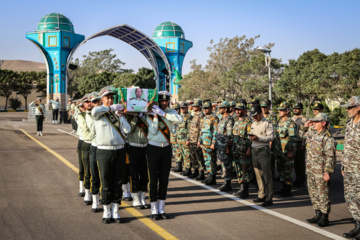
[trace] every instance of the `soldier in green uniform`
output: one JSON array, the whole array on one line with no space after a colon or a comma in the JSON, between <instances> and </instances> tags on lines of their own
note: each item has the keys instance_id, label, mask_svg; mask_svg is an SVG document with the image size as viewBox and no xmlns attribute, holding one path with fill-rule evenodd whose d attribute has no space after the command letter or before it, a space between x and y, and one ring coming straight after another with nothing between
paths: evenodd
<instances>
[{"instance_id":1,"label":"soldier in green uniform","mask_svg":"<svg viewBox=\"0 0 360 240\"><path fill-rule=\"evenodd\" d=\"M212 111L211 100L205 100L203 106L203 110L205 115L202 121L200 129L200 133L197 146L202 148L205 165L207 172L209 173L207 178L203 181L207 185L216 185L216 173L217 169L216 164L215 147L217 132L217 128L219 120L218 118Z\"/></svg>"},{"instance_id":2,"label":"soldier in green uniform","mask_svg":"<svg viewBox=\"0 0 360 240\"><path fill-rule=\"evenodd\" d=\"M297 129L296 153L294 161L294 167L296 178L294 182L294 186L297 187L303 187L306 179L305 172L305 148L306 140L300 136L304 134L302 134L301 131L301 126L305 124L308 120L307 119L303 114L302 116L303 110L303 105L300 101L294 105L293 110L293 114L292 120L296 123Z\"/></svg>"},{"instance_id":3,"label":"soldier in green uniform","mask_svg":"<svg viewBox=\"0 0 360 240\"><path fill-rule=\"evenodd\" d=\"M78 164L79 170L78 174L79 182L79 192L78 196L80 197L84 197L85 196L84 181L84 166L82 162L82 145L84 141L83 140L78 127L75 134L77 134L79 138L78 141L77 149L78 159ZM74 103L73 112L74 121L76 122L76 127L77 125L78 115L86 111L83 107L83 103L80 102L78 106Z\"/></svg>"},{"instance_id":4,"label":"soldier in green uniform","mask_svg":"<svg viewBox=\"0 0 360 240\"><path fill-rule=\"evenodd\" d=\"M315 103L313 109L313 113L315 117L318 113L320 113L324 111L324 105L320 103Z\"/></svg>"},{"instance_id":5,"label":"soldier in green uniform","mask_svg":"<svg viewBox=\"0 0 360 240\"><path fill-rule=\"evenodd\" d=\"M230 103L229 101L230 106L229 113L234 119L238 117L237 116L235 112L236 101L235 103L235 101L231 101Z\"/></svg>"},{"instance_id":6,"label":"soldier in green uniform","mask_svg":"<svg viewBox=\"0 0 360 240\"><path fill-rule=\"evenodd\" d=\"M354 96L350 98L348 103L341 106L347 108L347 112L349 119L346 124L346 128L344 144L343 156L341 164L342 164L342 174L344 178L344 195L350 212L355 221L355 228L346 233L342 235L347 238L353 238L353 236L355 240L360 240L360 170L360 157L359 153L360 149L360 97Z\"/></svg>"},{"instance_id":7,"label":"soldier in green uniform","mask_svg":"<svg viewBox=\"0 0 360 240\"><path fill-rule=\"evenodd\" d=\"M194 173L191 175L187 177L191 178L196 178L196 180L204 180L205 178L204 172L205 168L205 166L202 149L197 146L198 140L199 138L202 121L205 115L201 110L202 105L202 101L200 100L195 100L195 101L192 105L193 112L193 117L191 122L189 128L188 138L186 142L186 145L190 147L190 155L191 163L194 169Z\"/></svg>"},{"instance_id":8,"label":"soldier in green uniform","mask_svg":"<svg viewBox=\"0 0 360 240\"><path fill-rule=\"evenodd\" d=\"M235 107L236 118L234 119L235 121L233 129L233 159L235 167L237 177L240 184L240 189L232 195L242 198L246 198L250 195L248 190L250 181L253 178L251 177L253 171L252 166L252 160L250 154L250 141L248 135L251 129L251 121L246 117L245 112L246 106L242 103L238 103Z\"/></svg>"},{"instance_id":9,"label":"soldier in green uniform","mask_svg":"<svg viewBox=\"0 0 360 240\"><path fill-rule=\"evenodd\" d=\"M182 172L183 170L183 158L180 150L179 145L177 142L177 136L178 128L178 124L174 123L171 128L170 130L171 136L170 142L172 147L173 157L174 158L176 163L176 167L173 170L173 172ZM176 111L179 115L180 113L180 104L178 103L174 103L171 109Z\"/></svg>"},{"instance_id":10,"label":"soldier in green uniform","mask_svg":"<svg viewBox=\"0 0 360 240\"><path fill-rule=\"evenodd\" d=\"M329 225L328 216L330 212L330 175L335 171L336 157L336 142L326 128L330 121L328 114L324 113L319 113L316 117L307 121L303 128L304 132L300 132L300 136L306 138L307 142L306 151L307 149L306 160L306 167L308 191L316 216L306 221L310 223L317 223L318 226L323 227ZM314 133L307 134L307 130L312 125L316 132Z\"/></svg>"},{"instance_id":11,"label":"soldier in green uniform","mask_svg":"<svg viewBox=\"0 0 360 240\"><path fill-rule=\"evenodd\" d=\"M187 106L188 106L188 110L189 114L193 116L194 110L193 112L192 105L194 102L194 100L186 100Z\"/></svg>"},{"instance_id":12,"label":"soldier in green uniform","mask_svg":"<svg viewBox=\"0 0 360 240\"><path fill-rule=\"evenodd\" d=\"M183 101L180 105L180 107L181 115L183 119L182 123L178 125L177 136L176 142L177 142L180 151L180 155L182 156L184 163L185 171L181 174L184 176L188 176L192 175L191 168L190 152L190 148L186 143L187 140L189 136L189 130L193 116L188 112L188 104L184 102ZM194 165L193 168L198 169L198 165Z\"/></svg>"},{"instance_id":13,"label":"soldier in green uniform","mask_svg":"<svg viewBox=\"0 0 360 240\"><path fill-rule=\"evenodd\" d=\"M126 161L125 139L125 135L130 132L131 128L123 115L118 116L113 112L124 110L124 106L120 104L113 104L113 96L116 90L111 86L107 86L100 90L101 101L103 105L93 108L91 113L94 119L97 148L96 155L101 183L101 202L103 206L103 217L102 221L106 224L114 221L117 223L122 223L123 221L119 213L119 204L121 203L122 191L122 183L121 181L124 173Z\"/></svg>"},{"instance_id":14,"label":"soldier in green uniform","mask_svg":"<svg viewBox=\"0 0 360 240\"><path fill-rule=\"evenodd\" d=\"M232 173L232 154L231 150L232 146L232 132L234 124L234 118L230 114L229 110L230 106L229 102L223 101L219 107L219 113L222 117L219 122L217 131L216 142L215 146L217 154L217 159L219 159L221 163L222 171L222 176L224 179L224 184L218 188L221 191L231 191L232 189L231 185Z\"/></svg>"},{"instance_id":15,"label":"soldier in green uniform","mask_svg":"<svg viewBox=\"0 0 360 240\"><path fill-rule=\"evenodd\" d=\"M296 153L296 149L297 129L296 124L289 116L290 111L288 103L282 102L278 108L279 112L279 121L276 130L275 151L278 171L280 176L280 180L282 183L282 188L276 191L275 190L275 194L280 194L284 197L291 196L292 176L293 171L294 167L294 158Z\"/></svg>"}]
</instances>

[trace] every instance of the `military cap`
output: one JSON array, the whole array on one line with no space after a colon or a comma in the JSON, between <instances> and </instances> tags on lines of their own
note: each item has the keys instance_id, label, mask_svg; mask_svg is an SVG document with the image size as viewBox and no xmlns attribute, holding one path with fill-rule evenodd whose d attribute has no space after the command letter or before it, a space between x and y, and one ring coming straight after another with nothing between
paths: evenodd
<instances>
[{"instance_id":1,"label":"military cap","mask_svg":"<svg viewBox=\"0 0 360 240\"><path fill-rule=\"evenodd\" d=\"M218 108L226 108L230 107L230 105L228 101L224 101L220 104L221 105L216 107Z\"/></svg>"},{"instance_id":2,"label":"military cap","mask_svg":"<svg viewBox=\"0 0 360 240\"><path fill-rule=\"evenodd\" d=\"M203 108L207 108L212 107L211 105L211 101L209 100L204 100L203 104Z\"/></svg>"},{"instance_id":3,"label":"military cap","mask_svg":"<svg viewBox=\"0 0 360 240\"><path fill-rule=\"evenodd\" d=\"M246 109L246 106L242 103L237 103L235 107L233 108L236 109L240 109L241 110Z\"/></svg>"},{"instance_id":4,"label":"military cap","mask_svg":"<svg viewBox=\"0 0 360 240\"><path fill-rule=\"evenodd\" d=\"M94 101L100 99L101 99L101 95L100 97L99 92L92 92L89 97L90 101Z\"/></svg>"},{"instance_id":5,"label":"military cap","mask_svg":"<svg viewBox=\"0 0 360 240\"><path fill-rule=\"evenodd\" d=\"M87 101L89 102L90 101L89 98L89 94L87 94L83 96L80 100L81 103L83 103Z\"/></svg>"},{"instance_id":6,"label":"military cap","mask_svg":"<svg viewBox=\"0 0 360 240\"><path fill-rule=\"evenodd\" d=\"M231 101L230 103L230 107L235 107L236 106L236 102L235 101Z\"/></svg>"},{"instance_id":7,"label":"military cap","mask_svg":"<svg viewBox=\"0 0 360 240\"><path fill-rule=\"evenodd\" d=\"M330 122L330 118L328 114L326 113L320 113L316 115L315 118L309 119L309 121L317 122L321 121Z\"/></svg>"},{"instance_id":8,"label":"military cap","mask_svg":"<svg viewBox=\"0 0 360 240\"><path fill-rule=\"evenodd\" d=\"M299 102L295 104L293 108L296 109L303 109L303 104L300 102Z\"/></svg>"},{"instance_id":9,"label":"military cap","mask_svg":"<svg viewBox=\"0 0 360 240\"><path fill-rule=\"evenodd\" d=\"M180 102L180 108L187 108L188 104L189 103L184 102Z\"/></svg>"},{"instance_id":10,"label":"military cap","mask_svg":"<svg viewBox=\"0 0 360 240\"><path fill-rule=\"evenodd\" d=\"M240 102L241 103L242 103L246 106L247 105L247 101L245 99L241 99Z\"/></svg>"},{"instance_id":11,"label":"military cap","mask_svg":"<svg viewBox=\"0 0 360 240\"><path fill-rule=\"evenodd\" d=\"M324 109L324 105L320 103L315 103L314 106L313 110L320 110Z\"/></svg>"},{"instance_id":12,"label":"military cap","mask_svg":"<svg viewBox=\"0 0 360 240\"><path fill-rule=\"evenodd\" d=\"M253 99L251 102L251 104L258 104L259 106L259 100L257 99Z\"/></svg>"},{"instance_id":13,"label":"military cap","mask_svg":"<svg viewBox=\"0 0 360 240\"><path fill-rule=\"evenodd\" d=\"M171 108L174 109L179 109L180 108L180 104L176 102L176 103L173 104Z\"/></svg>"},{"instance_id":14,"label":"military cap","mask_svg":"<svg viewBox=\"0 0 360 240\"><path fill-rule=\"evenodd\" d=\"M162 91L158 92L158 101L165 100L171 100L171 95L172 97L171 93L170 93L167 91Z\"/></svg>"},{"instance_id":15,"label":"military cap","mask_svg":"<svg viewBox=\"0 0 360 240\"><path fill-rule=\"evenodd\" d=\"M350 98L347 104L341 105L341 107L346 107L359 106L360 104L360 97L356 96L354 96Z\"/></svg>"},{"instance_id":16,"label":"military cap","mask_svg":"<svg viewBox=\"0 0 360 240\"><path fill-rule=\"evenodd\" d=\"M196 99L192 105L190 106L197 107L201 107L202 105L202 101L200 99Z\"/></svg>"},{"instance_id":17,"label":"military cap","mask_svg":"<svg viewBox=\"0 0 360 240\"><path fill-rule=\"evenodd\" d=\"M116 91L114 87L112 86L107 86L101 89L99 94L101 98L107 95L111 94L115 94L115 90Z\"/></svg>"},{"instance_id":18,"label":"military cap","mask_svg":"<svg viewBox=\"0 0 360 240\"><path fill-rule=\"evenodd\" d=\"M263 107L269 107L269 105L267 101L261 101L261 102L260 106Z\"/></svg>"},{"instance_id":19,"label":"military cap","mask_svg":"<svg viewBox=\"0 0 360 240\"><path fill-rule=\"evenodd\" d=\"M186 103L191 104L195 103L194 102L194 100L186 100Z\"/></svg>"},{"instance_id":20,"label":"military cap","mask_svg":"<svg viewBox=\"0 0 360 240\"><path fill-rule=\"evenodd\" d=\"M212 102L212 106L215 107L218 105L214 102L213 104Z\"/></svg>"},{"instance_id":21,"label":"military cap","mask_svg":"<svg viewBox=\"0 0 360 240\"><path fill-rule=\"evenodd\" d=\"M258 104L254 104L250 109L250 116L253 117L262 112L261 109L260 105Z\"/></svg>"},{"instance_id":22,"label":"military cap","mask_svg":"<svg viewBox=\"0 0 360 240\"><path fill-rule=\"evenodd\" d=\"M278 108L276 109L280 110L284 110L289 109L289 104L286 102L282 102Z\"/></svg>"}]
</instances>

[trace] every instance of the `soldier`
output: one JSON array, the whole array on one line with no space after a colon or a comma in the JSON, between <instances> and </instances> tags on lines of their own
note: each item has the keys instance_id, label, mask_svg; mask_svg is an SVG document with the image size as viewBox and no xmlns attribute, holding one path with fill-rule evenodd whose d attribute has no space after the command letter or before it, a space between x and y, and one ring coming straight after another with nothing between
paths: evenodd
<instances>
[{"instance_id":1,"label":"soldier","mask_svg":"<svg viewBox=\"0 0 360 240\"><path fill-rule=\"evenodd\" d=\"M350 212L355 221L355 228L348 232L342 235L347 238L351 238L356 237L353 239L360 240L360 193L359 189L360 183L360 157L359 153L360 147L360 97L354 96L350 98L348 103L341 106L347 108L347 112L349 119L346 125L346 130L345 135L343 155L342 162L342 174L344 178L344 195Z\"/></svg>"},{"instance_id":2,"label":"soldier","mask_svg":"<svg viewBox=\"0 0 360 240\"><path fill-rule=\"evenodd\" d=\"M293 111L294 115L293 114L292 120L296 123L297 129L296 153L294 161L294 167L296 178L294 182L294 186L297 187L303 187L306 179L305 172L305 146L306 142L304 138L300 137L303 135L301 128L301 126L305 124L308 121L306 117L302 115L303 111L303 105L300 101L294 105Z\"/></svg>"},{"instance_id":3,"label":"soldier","mask_svg":"<svg viewBox=\"0 0 360 240\"><path fill-rule=\"evenodd\" d=\"M51 104L52 109L52 113L53 117L52 124L57 124L58 115L60 107L59 97L56 97L54 102L54 100L49 100L49 104Z\"/></svg>"},{"instance_id":4,"label":"soldier","mask_svg":"<svg viewBox=\"0 0 360 240\"><path fill-rule=\"evenodd\" d=\"M229 113L234 119L238 117L237 116L235 112L235 109L234 109L236 105L236 102L234 101L232 101L229 103L230 105Z\"/></svg>"},{"instance_id":5,"label":"soldier","mask_svg":"<svg viewBox=\"0 0 360 240\"><path fill-rule=\"evenodd\" d=\"M218 105L216 103L212 103L212 111L215 112L217 111L216 106Z\"/></svg>"},{"instance_id":6,"label":"soldier","mask_svg":"<svg viewBox=\"0 0 360 240\"><path fill-rule=\"evenodd\" d=\"M123 110L124 106L120 104L113 104L113 96L116 90L111 86L107 86L100 90L101 101L103 105L93 108L91 113L94 118L95 130L96 134L97 152L96 156L99 169L101 184L101 202L103 206L103 217L102 222L106 224L114 221L117 223L122 223L123 221L120 216L119 211L119 204L121 203L122 189L122 179L125 167L126 155L124 136L130 132L131 127L122 114L119 118L114 112Z\"/></svg>"},{"instance_id":7,"label":"soldier","mask_svg":"<svg viewBox=\"0 0 360 240\"><path fill-rule=\"evenodd\" d=\"M230 106L229 102L223 101L219 107L219 113L222 117L218 124L216 140L216 144L215 146L217 154L217 159L219 159L221 163L222 171L222 176L224 179L224 184L218 188L221 191L231 191L232 189L231 185L232 173L232 154L231 150L232 144L232 132L234 124L234 120L232 116L231 116L229 112Z\"/></svg>"},{"instance_id":8,"label":"soldier","mask_svg":"<svg viewBox=\"0 0 360 240\"><path fill-rule=\"evenodd\" d=\"M245 106L243 103L239 103L234 107L236 115L235 121L233 129L233 159L235 167L237 177L240 184L240 189L232 195L242 198L248 198L249 194L248 190L252 172L252 162L250 154L250 141L248 135L251 129L251 121L245 117Z\"/></svg>"},{"instance_id":9,"label":"soldier","mask_svg":"<svg viewBox=\"0 0 360 240\"><path fill-rule=\"evenodd\" d=\"M216 185L216 173L217 169L216 164L215 147L217 132L217 128L219 120L215 114L212 111L211 100L205 100L203 106L203 110L205 115L202 122L200 129L200 133L197 146L202 148L204 160L207 172L209 173L207 178L203 181L207 185Z\"/></svg>"},{"instance_id":10,"label":"soldier","mask_svg":"<svg viewBox=\"0 0 360 240\"><path fill-rule=\"evenodd\" d=\"M37 98L37 100L30 103L29 106L31 107L35 107L35 116L37 128L37 136L43 136L42 132L43 128L43 122L45 118L46 120L46 110L45 105L41 103L42 99L41 98Z\"/></svg>"},{"instance_id":11,"label":"soldier","mask_svg":"<svg viewBox=\"0 0 360 240\"><path fill-rule=\"evenodd\" d=\"M70 99L67 107L68 115L69 118L71 122L72 126L72 130L71 134L75 134L77 130L77 124L74 117L75 103L73 99Z\"/></svg>"},{"instance_id":12,"label":"soldier","mask_svg":"<svg viewBox=\"0 0 360 240\"><path fill-rule=\"evenodd\" d=\"M204 172L205 168L205 166L202 149L197 146L197 144L200 134L200 130L203 118L204 118L205 114L201 111L202 101L200 100L194 100L196 101L192 104L192 108L194 112L194 113L189 129L188 138L186 142L186 145L190 147L190 155L191 163L193 167L195 170L193 174L187 177L191 178L195 178L197 180L204 180L205 178Z\"/></svg>"},{"instance_id":13,"label":"soldier","mask_svg":"<svg viewBox=\"0 0 360 240\"><path fill-rule=\"evenodd\" d=\"M179 147L179 145L176 140L177 138L178 126L175 122L175 124L173 124L170 130L171 134L171 138L170 140L172 148L173 158L174 158L176 163L176 167L173 170L173 172L182 172L183 170L183 160ZM180 113L180 105L179 103L175 103L172 107L172 110L175 110L179 115Z\"/></svg>"},{"instance_id":14,"label":"soldier","mask_svg":"<svg viewBox=\"0 0 360 240\"><path fill-rule=\"evenodd\" d=\"M325 111L324 110L324 105L320 103L316 103L314 104L313 113L315 117L318 113Z\"/></svg>"},{"instance_id":15,"label":"soldier","mask_svg":"<svg viewBox=\"0 0 360 240\"><path fill-rule=\"evenodd\" d=\"M156 114L155 116L147 115L147 121L149 128L147 154L149 181L149 185L151 208L151 217L154 221L160 218L165 219L169 218L165 212L165 203L169 178L169 174L171 165L171 158L172 152L170 144L170 129L174 123L180 124L183 120L181 116L176 111L167 109L172 95L166 91L162 91L158 93L159 105L160 107L153 105L152 112Z\"/></svg>"},{"instance_id":16,"label":"soldier","mask_svg":"<svg viewBox=\"0 0 360 240\"><path fill-rule=\"evenodd\" d=\"M194 112L192 108L192 104L195 102L192 100L186 100L186 102L188 105L187 104L188 108L188 112L191 114L189 115L193 115L193 111Z\"/></svg>"},{"instance_id":17,"label":"soldier","mask_svg":"<svg viewBox=\"0 0 360 240\"><path fill-rule=\"evenodd\" d=\"M178 145L180 152L180 153L183 158L185 169L185 171L181 174L184 176L188 176L192 175L191 169L190 152L190 148L186 143L187 138L188 140L189 134L189 130L191 123L193 117L192 117L188 111L188 104L184 102L183 101L180 105L180 107L181 115L183 119L182 123L178 125L177 137L176 141ZM198 165L193 168L198 169Z\"/></svg>"},{"instance_id":18,"label":"soldier","mask_svg":"<svg viewBox=\"0 0 360 240\"><path fill-rule=\"evenodd\" d=\"M220 109L216 108L215 112L212 113L216 113L215 114L219 119L220 121L221 114L219 114L219 110ZM218 107L219 105L220 107L221 103L225 100L223 98L219 98L216 103Z\"/></svg>"},{"instance_id":19,"label":"soldier","mask_svg":"<svg viewBox=\"0 0 360 240\"><path fill-rule=\"evenodd\" d=\"M282 102L278 108L279 112L279 116L280 120L277 126L276 130L275 151L278 171L280 176L280 180L282 184L282 188L276 191L275 190L275 194L280 194L284 197L291 196L292 176L293 171L294 167L294 159L296 152L296 143L297 135L296 130L297 128L295 123L289 116L290 111L289 106L286 102Z\"/></svg>"},{"instance_id":20,"label":"soldier","mask_svg":"<svg viewBox=\"0 0 360 240\"><path fill-rule=\"evenodd\" d=\"M142 99L143 91L141 88L136 88L135 91L135 96L137 97L130 98L127 104L128 110L129 108L132 109L134 111L140 111L144 110L147 105L147 100L143 98Z\"/></svg>"},{"instance_id":21,"label":"soldier","mask_svg":"<svg viewBox=\"0 0 360 240\"><path fill-rule=\"evenodd\" d=\"M84 141L83 140L79 128L77 128L76 133L73 134L77 134L79 138L77 148L78 158L79 174L78 172L79 178L79 192L78 196L80 197L84 197L85 196L84 181L84 166L82 162L82 145ZM78 115L86 111L83 107L82 103L79 103L79 105L77 107L74 102L73 113L73 118L76 123L76 127L77 125Z\"/></svg>"},{"instance_id":22,"label":"soldier","mask_svg":"<svg viewBox=\"0 0 360 240\"><path fill-rule=\"evenodd\" d=\"M316 216L306 221L310 223L317 223L318 226L323 227L329 225L328 216L330 212L330 175L335 171L336 157L336 142L326 128L330 121L328 114L324 113L319 113L316 117L307 121L303 128L305 133L300 132L300 136L307 139L307 143L306 168L308 188L309 194ZM313 126L315 133L307 134L307 131L310 126Z\"/></svg>"},{"instance_id":23,"label":"soldier","mask_svg":"<svg viewBox=\"0 0 360 240\"><path fill-rule=\"evenodd\" d=\"M273 181L271 167L271 159L269 144L274 138L274 129L271 122L270 122L265 118L263 117L262 112L260 105L254 104L251 108L249 113L253 119L250 132L249 137L252 142L251 145L251 149L252 161L256 176L256 178L259 189L257 198L252 201L257 202L255 203L261 202L264 207L273 205L272 196L273 198Z\"/></svg>"}]
</instances>

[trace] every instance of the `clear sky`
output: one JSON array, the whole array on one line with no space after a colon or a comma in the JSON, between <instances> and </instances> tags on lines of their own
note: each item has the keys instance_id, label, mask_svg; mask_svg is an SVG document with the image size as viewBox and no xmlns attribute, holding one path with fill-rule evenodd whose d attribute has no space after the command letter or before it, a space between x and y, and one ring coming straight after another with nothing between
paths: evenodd
<instances>
[{"instance_id":1,"label":"clear sky","mask_svg":"<svg viewBox=\"0 0 360 240\"><path fill-rule=\"evenodd\" d=\"M360 0L297 0L271 1L249 0L245 1L237 0L206 0L159 1L133 0L99 1L89 0L85 1L81 0L42 1L36 0L2 0L0 6L0 60L28 60L40 62L44 62L39 50L25 36L26 32L36 30L37 24L44 15L54 12L61 13L71 20L75 28L75 32L87 37L106 28L121 24L127 24L141 31L151 37L156 26L165 21L172 21L181 26L185 33L186 39L193 42L193 47L187 53L183 67L183 75L190 71L190 60L196 59L199 64L205 65L209 55L207 48L211 39L217 41L221 38L231 38L237 35L251 37L260 34L261 38L257 40L256 45L261 46L270 42L275 44L272 53L272 57L281 58L286 64L289 59L297 59L303 52L317 48L326 55L335 52L340 53L360 47L360 13ZM151 67L144 57L133 48L125 43L114 38L107 36L94 39L80 47L74 56L79 58L90 51L96 51L113 48L119 59L126 63L125 68L136 70L141 67Z\"/></svg>"}]
</instances>

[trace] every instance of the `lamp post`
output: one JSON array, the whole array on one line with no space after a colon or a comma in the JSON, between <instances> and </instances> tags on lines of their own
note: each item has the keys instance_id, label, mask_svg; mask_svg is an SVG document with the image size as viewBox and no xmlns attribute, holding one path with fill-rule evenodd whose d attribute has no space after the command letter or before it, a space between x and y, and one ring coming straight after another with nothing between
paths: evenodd
<instances>
[{"instance_id":1,"label":"lamp post","mask_svg":"<svg viewBox=\"0 0 360 240\"><path fill-rule=\"evenodd\" d=\"M269 84L269 100L271 101L271 105L270 108L272 109L273 102L272 99L272 87L271 70L271 56L270 54L272 50L271 49L261 48L263 47L259 47L256 49L264 53L265 53L265 64L268 68Z\"/></svg>"}]
</instances>

